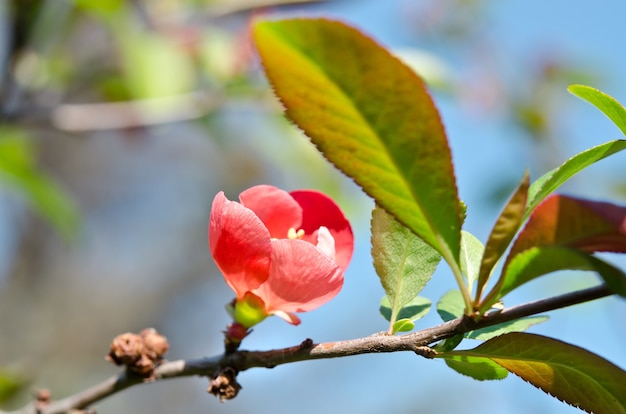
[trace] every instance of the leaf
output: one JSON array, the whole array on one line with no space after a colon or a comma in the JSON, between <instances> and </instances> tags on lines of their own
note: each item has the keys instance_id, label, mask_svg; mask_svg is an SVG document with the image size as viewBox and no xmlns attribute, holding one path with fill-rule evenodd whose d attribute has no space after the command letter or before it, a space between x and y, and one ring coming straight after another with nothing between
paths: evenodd
<instances>
[{"instance_id":1,"label":"leaf","mask_svg":"<svg viewBox=\"0 0 626 414\"><path fill-rule=\"evenodd\" d=\"M372 254L374 266L389 300L391 309L390 323L395 323L398 314L403 307L413 300L429 281L439 262L441 257L436 251L395 219L382 208L376 207L372 213Z\"/></svg>"},{"instance_id":2,"label":"leaf","mask_svg":"<svg viewBox=\"0 0 626 414\"><path fill-rule=\"evenodd\" d=\"M484 251L484 245L475 236L468 232L462 230L461 243L461 269L464 275L466 275L469 293L471 294L472 288L478 276L481 261Z\"/></svg>"},{"instance_id":3,"label":"leaf","mask_svg":"<svg viewBox=\"0 0 626 414\"><path fill-rule=\"evenodd\" d=\"M520 252L535 246L544 246L557 245L570 247L589 252L605 251L609 252L626 253L626 207L604 202L600 202L559 195L553 195L544 202L532 215L512 247L507 261Z\"/></svg>"},{"instance_id":4,"label":"leaf","mask_svg":"<svg viewBox=\"0 0 626 414\"><path fill-rule=\"evenodd\" d=\"M461 343L464 338L464 334L458 334L451 337L444 339L438 343L434 346L432 348L435 352L442 353L451 351L457 347Z\"/></svg>"},{"instance_id":5,"label":"leaf","mask_svg":"<svg viewBox=\"0 0 626 414\"><path fill-rule=\"evenodd\" d=\"M597 146L584 151L574 156L558 167L548 172L533 182L528 191L528 204L522 221L524 221L544 199L570 178L587 167L609 156L626 149L626 140L615 140Z\"/></svg>"},{"instance_id":6,"label":"leaf","mask_svg":"<svg viewBox=\"0 0 626 414\"><path fill-rule=\"evenodd\" d=\"M508 375L508 371L497 363L485 358L462 355L451 355L448 353L441 353L436 356L439 358L443 358L448 366L459 373L473 378L477 380L498 380L506 378Z\"/></svg>"},{"instance_id":7,"label":"leaf","mask_svg":"<svg viewBox=\"0 0 626 414\"><path fill-rule=\"evenodd\" d=\"M257 21L253 28L254 37L266 74L285 108L287 117L300 127L328 160L358 183L376 202L443 255L450 264L458 266L462 212L458 196L449 146L439 115L423 82L413 71L381 46L355 29L338 22L322 19L294 19L277 21Z\"/></svg>"},{"instance_id":8,"label":"leaf","mask_svg":"<svg viewBox=\"0 0 626 414\"><path fill-rule=\"evenodd\" d=\"M622 414L626 413L626 394L624 387L626 380L626 372L608 361L582 348L550 338L532 334L520 333L508 333L492 339L471 350L451 352L440 356L448 358L452 355L487 359L495 362L504 368L546 392L565 402L588 412Z\"/></svg>"},{"instance_id":9,"label":"leaf","mask_svg":"<svg viewBox=\"0 0 626 414\"><path fill-rule=\"evenodd\" d=\"M626 135L626 108L618 101L616 99L601 91L592 87L584 85L570 85L567 90L574 95L585 100L595 106L600 110L621 130L624 135Z\"/></svg>"},{"instance_id":10,"label":"leaf","mask_svg":"<svg viewBox=\"0 0 626 414\"><path fill-rule=\"evenodd\" d=\"M415 322L423 317L429 312L431 305L431 301L426 298L418 296L402 307L398 313L397 318L398 320L405 319ZM386 320L391 321L392 308L389 300L387 296L384 296L381 301L380 307L379 309L381 314Z\"/></svg>"},{"instance_id":11,"label":"leaf","mask_svg":"<svg viewBox=\"0 0 626 414\"><path fill-rule=\"evenodd\" d=\"M25 197L30 206L49 222L68 240L76 236L80 223L80 217L77 207L69 196L51 179L37 169L35 163L34 149L28 138L21 130L5 128L0 128L0 182L5 183Z\"/></svg>"},{"instance_id":12,"label":"leaf","mask_svg":"<svg viewBox=\"0 0 626 414\"><path fill-rule=\"evenodd\" d=\"M517 254L509 263L503 272L503 276L490 293L483 301L480 306L480 310L484 312L490 308L492 304L516 288L540 276L560 270L585 270L597 272L603 279L612 291L622 296L626 296L626 275L619 269L585 252L565 247L553 246L549 247L534 247Z\"/></svg>"},{"instance_id":13,"label":"leaf","mask_svg":"<svg viewBox=\"0 0 626 414\"><path fill-rule=\"evenodd\" d=\"M463 299L460 291L452 289L445 293L440 299L437 304L437 312L440 316L444 322L446 322L457 318L463 315L465 310Z\"/></svg>"},{"instance_id":14,"label":"leaf","mask_svg":"<svg viewBox=\"0 0 626 414\"><path fill-rule=\"evenodd\" d=\"M549 318L546 316L533 316L519 319L467 332L463 336L469 339L487 340L504 333L513 332L524 331L536 324L546 321ZM464 305L462 297L458 290L452 290L444 294L437 305L437 311L443 321L449 321L457 318L463 315L464 311Z\"/></svg>"},{"instance_id":15,"label":"leaf","mask_svg":"<svg viewBox=\"0 0 626 414\"><path fill-rule=\"evenodd\" d=\"M483 290L490 277L494 267L509 245L522 223L522 218L527 202L527 196L529 185L529 176L527 171L521 182L507 203L497 220L491 232L485 248L480 267L478 278L475 302L478 303L483 292Z\"/></svg>"},{"instance_id":16,"label":"leaf","mask_svg":"<svg viewBox=\"0 0 626 414\"><path fill-rule=\"evenodd\" d=\"M392 327L392 334L394 334L400 332L408 332L414 329L415 325L412 320L406 319L400 319L394 323Z\"/></svg>"},{"instance_id":17,"label":"leaf","mask_svg":"<svg viewBox=\"0 0 626 414\"><path fill-rule=\"evenodd\" d=\"M10 371L0 367L0 404L8 400L14 396L22 389L27 385L26 381L15 373Z\"/></svg>"},{"instance_id":18,"label":"leaf","mask_svg":"<svg viewBox=\"0 0 626 414\"><path fill-rule=\"evenodd\" d=\"M471 331L466 334L466 338L471 339L481 340L485 341L500 335L511 332L518 332L525 331L532 326L546 321L550 318L547 316L531 316L511 321Z\"/></svg>"},{"instance_id":19,"label":"leaf","mask_svg":"<svg viewBox=\"0 0 626 414\"><path fill-rule=\"evenodd\" d=\"M531 280L542 275L559 270L590 270L598 272L612 290L622 296L626 296L626 276L618 269L588 254L601 251L626 253L626 208L609 203L593 201L558 195L552 195L536 209L513 245L505 262L502 274L494 287L480 305L480 310L484 311L510 291Z\"/></svg>"}]
</instances>

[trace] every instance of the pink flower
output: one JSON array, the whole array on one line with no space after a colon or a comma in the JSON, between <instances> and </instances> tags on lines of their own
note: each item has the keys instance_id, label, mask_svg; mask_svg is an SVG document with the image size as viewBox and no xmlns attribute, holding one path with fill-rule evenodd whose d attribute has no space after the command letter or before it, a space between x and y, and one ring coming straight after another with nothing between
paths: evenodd
<instances>
[{"instance_id":1,"label":"pink flower","mask_svg":"<svg viewBox=\"0 0 626 414\"><path fill-rule=\"evenodd\" d=\"M349 223L333 200L320 192L304 190L296 191L290 193L268 185L261 185L250 188L239 195L240 202L229 201L221 191L214 197L209 227L209 244L212 255L227 283L236 294L234 322L247 329L270 315L276 315L295 325L301 321L294 313L313 310L336 296L343 285L343 274L350 261L353 250L353 234Z\"/></svg>"}]
</instances>

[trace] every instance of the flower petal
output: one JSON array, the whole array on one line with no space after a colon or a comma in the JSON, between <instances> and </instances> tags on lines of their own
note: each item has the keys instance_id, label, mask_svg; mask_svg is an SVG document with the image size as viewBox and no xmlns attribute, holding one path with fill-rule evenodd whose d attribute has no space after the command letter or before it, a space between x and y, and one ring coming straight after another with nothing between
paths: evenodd
<instances>
[{"instance_id":1,"label":"flower petal","mask_svg":"<svg viewBox=\"0 0 626 414\"><path fill-rule=\"evenodd\" d=\"M288 192L269 185L259 185L246 190L240 194L240 200L243 205L253 211L265 225L269 231L272 238L286 238L288 230L291 228L298 230L300 227L302 219L302 209L298 203L292 198Z\"/></svg>"},{"instance_id":2,"label":"flower petal","mask_svg":"<svg viewBox=\"0 0 626 414\"><path fill-rule=\"evenodd\" d=\"M321 252L325 254L331 259L335 262L335 257L336 253L335 248L335 243L334 239L326 227L322 226L317 231L317 242L316 246Z\"/></svg>"},{"instance_id":3,"label":"flower petal","mask_svg":"<svg viewBox=\"0 0 626 414\"><path fill-rule=\"evenodd\" d=\"M276 313L276 311L291 312L304 312L317 308L337 295L343 284L343 270L335 264L333 260L320 251L317 247L307 242L300 240L279 239L272 241L272 262L269 279L253 292L264 300L268 313Z\"/></svg>"},{"instance_id":4,"label":"flower petal","mask_svg":"<svg viewBox=\"0 0 626 414\"><path fill-rule=\"evenodd\" d=\"M246 292L255 289L269 277L270 260L272 248L270 235L265 226L253 212L240 204L229 200L220 192L215 196L212 207L209 226L209 244L212 255L217 265L223 274L227 283L235 292L238 298L242 298Z\"/></svg>"},{"instance_id":5,"label":"flower petal","mask_svg":"<svg viewBox=\"0 0 626 414\"><path fill-rule=\"evenodd\" d=\"M273 314L281 318L287 322L293 325L299 325L301 322L300 318L295 314L290 312L279 311L275 311Z\"/></svg>"},{"instance_id":6,"label":"flower petal","mask_svg":"<svg viewBox=\"0 0 626 414\"><path fill-rule=\"evenodd\" d=\"M320 192L308 190L297 190L289 193L302 208L302 222L300 226L305 232L306 235L311 235L322 226L327 227L335 241L335 259L337 264L345 271L352 257L354 246L354 238L350 224L337 204L331 198ZM317 245L317 240L307 239L305 235L305 239Z\"/></svg>"}]
</instances>

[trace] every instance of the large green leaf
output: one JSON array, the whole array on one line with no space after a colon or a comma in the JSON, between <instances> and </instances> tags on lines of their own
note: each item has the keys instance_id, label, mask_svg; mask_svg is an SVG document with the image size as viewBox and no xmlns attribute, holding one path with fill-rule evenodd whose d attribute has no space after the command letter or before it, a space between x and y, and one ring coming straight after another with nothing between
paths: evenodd
<instances>
[{"instance_id":1,"label":"large green leaf","mask_svg":"<svg viewBox=\"0 0 626 414\"><path fill-rule=\"evenodd\" d=\"M477 284L475 303L478 303L483 292L484 287L488 281L494 267L509 245L522 223L522 217L526 206L529 184L529 174L526 172L521 182L505 206L497 220L491 232L487 242L481 262Z\"/></svg>"},{"instance_id":2,"label":"large green leaf","mask_svg":"<svg viewBox=\"0 0 626 414\"><path fill-rule=\"evenodd\" d=\"M567 88L569 92L587 101L595 106L600 110L626 135L626 109L619 101L599 90L585 85L571 85Z\"/></svg>"},{"instance_id":3,"label":"large green leaf","mask_svg":"<svg viewBox=\"0 0 626 414\"><path fill-rule=\"evenodd\" d=\"M462 211L458 197L449 146L439 115L423 82L412 70L383 48L357 30L339 22L322 19L294 19L275 21L257 21L253 29L256 42L266 74L285 108L287 117L303 130L328 160L353 179L384 208L443 255L447 261L458 268Z\"/></svg>"},{"instance_id":4,"label":"large green leaf","mask_svg":"<svg viewBox=\"0 0 626 414\"><path fill-rule=\"evenodd\" d=\"M390 323L395 323L398 314L403 307L413 300L429 281L439 262L441 257L439 253L399 222L382 208L376 207L372 213L372 254L374 265L390 303L391 310Z\"/></svg>"},{"instance_id":5,"label":"large green leaf","mask_svg":"<svg viewBox=\"0 0 626 414\"><path fill-rule=\"evenodd\" d=\"M565 402L588 412L608 414L626 414L626 372L612 363L584 349L553 339L533 334L519 333L509 333L494 338L471 350L463 351L454 351L441 356L449 359L452 356L459 357L474 358L473 363L480 359L493 361L549 394Z\"/></svg>"},{"instance_id":6,"label":"large green leaf","mask_svg":"<svg viewBox=\"0 0 626 414\"><path fill-rule=\"evenodd\" d=\"M558 167L546 173L531 184L528 193L528 204L524 216L524 221L543 200L571 177L596 162L616 153L626 149L626 140L615 140L597 146L584 151L574 156Z\"/></svg>"}]
</instances>

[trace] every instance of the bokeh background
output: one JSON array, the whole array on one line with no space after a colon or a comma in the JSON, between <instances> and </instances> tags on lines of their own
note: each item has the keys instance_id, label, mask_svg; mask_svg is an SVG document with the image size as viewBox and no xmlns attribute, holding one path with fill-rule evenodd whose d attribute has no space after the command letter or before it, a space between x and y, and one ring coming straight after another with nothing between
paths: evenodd
<instances>
[{"instance_id":1,"label":"bokeh background","mask_svg":"<svg viewBox=\"0 0 626 414\"><path fill-rule=\"evenodd\" d=\"M233 297L207 252L206 231L212 198L221 189L232 199L249 186L267 182L286 189L315 188L335 196L352 221L356 235L356 252L342 292L334 301L302 317L303 323L295 328L273 317L258 326L244 344L247 349L269 349L293 345L308 337L318 342L362 337L387 329L377 310L383 293L370 261L369 223L372 201L324 160L284 118L259 69L246 29L252 17L263 14L336 17L360 28L412 64L429 82L449 135L461 197L469 207L465 228L484 241L503 202L528 167L534 179L585 148L621 137L619 130L594 108L565 92L569 83L594 85L626 103L625 3L621 0L596 1L556 0L549 2L470 0L203 1L199 0L2 0L0 10L0 379L24 384L0 406L13 409L28 402L32 388L49 387L59 399L119 372L103 359L115 334L154 326L170 339L169 359L209 357L222 352L222 331L229 321L223 305ZM249 413L390 412L579 413L512 376L502 381L481 383L454 373L441 361L428 361L407 352L291 364L270 370L256 369L241 373L242 393L223 405L206 393L206 378L177 379L133 388L97 404L98 413ZM626 302L615 297L552 313L549 321L530 329L587 348L626 368ZM626 162L621 153L578 175L562 190L570 194L625 204L626 198ZM595 274L562 272L527 285L505 299L507 306L596 284ZM435 301L454 284L452 276L442 267L422 294ZM440 323L433 310L417 328ZM625 266L623 258L606 256Z\"/></svg>"}]
</instances>

